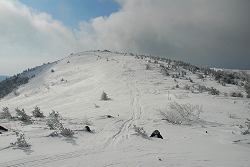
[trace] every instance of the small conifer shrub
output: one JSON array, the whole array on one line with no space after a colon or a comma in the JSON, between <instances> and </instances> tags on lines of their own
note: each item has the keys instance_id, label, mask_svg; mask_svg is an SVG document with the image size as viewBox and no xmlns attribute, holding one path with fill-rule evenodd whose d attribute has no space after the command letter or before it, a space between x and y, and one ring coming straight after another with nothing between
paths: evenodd
<instances>
[{"instance_id":1,"label":"small conifer shrub","mask_svg":"<svg viewBox=\"0 0 250 167\"><path fill-rule=\"evenodd\" d=\"M36 117L44 117L44 114L43 113L37 105L32 112L33 116Z\"/></svg>"},{"instance_id":2,"label":"small conifer shrub","mask_svg":"<svg viewBox=\"0 0 250 167\"><path fill-rule=\"evenodd\" d=\"M2 111L3 110L4 111L0 113L0 119L12 118L11 113L10 115L9 108L7 107L3 107Z\"/></svg>"},{"instance_id":3,"label":"small conifer shrub","mask_svg":"<svg viewBox=\"0 0 250 167\"><path fill-rule=\"evenodd\" d=\"M26 114L24 109L21 110L17 108L15 110L17 115L19 119L25 122L31 122L31 120L32 122L31 117Z\"/></svg>"},{"instance_id":4,"label":"small conifer shrub","mask_svg":"<svg viewBox=\"0 0 250 167\"><path fill-rule=\"evenodd\" d=\"M17 132L16 131L17 141L13 143L9 143L13 146L18 147L30 147L30 145L26 142L24 134L19 134L21 133Z\"/></svg>"},{"instance_id":5,"label":"small conifer shrub","mask_svg":"<svg viewBox=\"0 0 250 167\"><path fill-rule=\"evenodd\" d=\"M103 92L101 96L101 100L103 100L104 101L109 99L106 92Z\"/></svg>"}]
</instances>

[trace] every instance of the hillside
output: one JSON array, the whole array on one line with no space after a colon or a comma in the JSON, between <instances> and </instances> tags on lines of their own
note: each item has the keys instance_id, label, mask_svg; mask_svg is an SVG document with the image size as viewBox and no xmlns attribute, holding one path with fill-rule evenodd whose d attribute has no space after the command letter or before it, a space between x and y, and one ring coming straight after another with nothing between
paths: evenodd
<instances>
[{"instance_id":1,"label":"hillside","mask_svg":"<svg viewBox=\"0 0 250 167\"><path fill-rule=\"evenodd\" d=\"M3 80L5 80L7 76L0 76L0 82Z\"/></svg>"},{"instance_id":2,"label":"hillside","mask_svg":"<svg viewBox=\"0 0 250 167\"><path fill-rule=\"evenodd\" d=\"M198 70L184 68L173 62L155 60L151 57L105 51L91 51L74 54L59 61L35 68L22 74L30 78L27 84L19 86L15 94L11 93L0 100L0 107L8 107L12 118L0 119L0 125L8 128L8 132L2 131L0 138L0 151L2 156L0 160L0 166L145 166L249 166L250 148L249 122L245 123L250 116L250 102L243 87L238 85L218 83L211 75L205 75ZM25 122L16 116L15 108L24 109L27 115L32 116L30 120ZM31 113L37 105L46 117L34 118ZM159 130L163 139L149 137L154 130ZM102 92L106 92L109 99L104 101L100 99ZM52 110L58 112L60 116L53 120ZM232 92L239 93L245 97L231 97ZM52 119L55 129L51 130L48 125ZM29 144L24 147L17 145L21 142ZM90 126L91 132L86 131L85 126ZM219 95L213 95L209 92L214 92Z\"/></svg>"}]
</instances>

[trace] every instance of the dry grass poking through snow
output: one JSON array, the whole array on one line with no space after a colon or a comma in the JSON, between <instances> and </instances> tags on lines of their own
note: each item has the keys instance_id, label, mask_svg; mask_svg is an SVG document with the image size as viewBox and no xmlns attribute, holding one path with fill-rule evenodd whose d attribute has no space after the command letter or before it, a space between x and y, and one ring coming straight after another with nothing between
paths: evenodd
<instances>
[{"instance_id":1,"label":"dry grass poking through snow","mask_svg":"<svg viewBox=\"0 0 250 167\"><path fill-rule=\"evenodd\" d=\"M192 124L198 121L199 120L199 116L202 111L202 106L189 104L181 104L174 102L173 102L169 104L170 109L159 109L158 111L162 119L174 124Z\"/></svg>"}]
</instances>

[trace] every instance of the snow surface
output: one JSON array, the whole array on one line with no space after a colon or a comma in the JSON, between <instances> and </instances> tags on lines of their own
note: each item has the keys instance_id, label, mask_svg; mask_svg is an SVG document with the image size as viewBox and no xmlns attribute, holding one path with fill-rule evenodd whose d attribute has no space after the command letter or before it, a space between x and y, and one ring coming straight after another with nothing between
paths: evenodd
<instances>
[{"instance_id":1,"label":"snow surface","mask_svg":"<svg viewBox=\"0 0 250 167\"><path fill-rule=\"evenodd\" d=\"M75 54L57 62L44 65L27 72L26 75L37 75L25 85L20 86L18 90L20 96L9 95L0 101L0 107L8 107L13 117L16 115L15 108L24 109L28 115L32 115L32 111L36 105L44 112L46 118L33 118L33 124L11 119L1 119L0 124L10 130L0 134L0 166L126 166L250 166L250 135L241 134L247 129L245 124L246 118L250 118L250 100L245 98L226 97L222 94L238 91L245 95L243 88L238 86L228 84L223 86L215 81L210 77L198 79L197 75L180 68L169 70L170 75L178 72L178 70L186 71L187 75L183 78L174 78L162 75L159 67L163 62L150 63L150 69L146 70L149 58L137 59L129 54L95 51L89 51ZM169 109L169 104L174 102L181 104L189 104L202 106L203 111L200 115L199 120L188 125L180 124L172 124L162 119L158 109ZM52 132L46 124L46 119L53 110L58 111L61 116L60 120L65 128L69 128L74 131L73 137L66 137L61 135L53 137L49 136ZM201 93L197 91L191 92L183 89L184 85L194 85L200 84L218 89L221 93L217 96L211 95L206 91ZM23 134L30 147L15 147L10 144L17 141L16 131ZM133 130L134 125L143 128L148 136L140 135ZM156 129L160 131L163 139L148 137ZM104 90L110 99L106 101L101 101L100 97ZM91 123L90 128L92 132L85 131L86 123ZM193 83L185 78L192 77ZM179 88L174 88L178 82Z\"/></svg>"}]
</instances>

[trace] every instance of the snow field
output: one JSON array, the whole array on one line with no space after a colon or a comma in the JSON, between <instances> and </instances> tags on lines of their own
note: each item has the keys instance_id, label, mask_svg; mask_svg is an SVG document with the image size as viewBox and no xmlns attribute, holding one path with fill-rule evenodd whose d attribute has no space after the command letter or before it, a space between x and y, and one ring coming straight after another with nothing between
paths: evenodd
<instances>
[{"instance_id":1,"label":"snow field","mask_svg":"<svg viewBox=\"0 0 250 167\"><path fill-rule=\"evenodd\" d=\"M163 76L160 72L159 63L166 64L162 62L156 63L149 63L150 69L146 70L149 58L143 59L138 59L128 54L120 54L116 53L91 51L87 52L77 53L55 63L39 67L35 71L29 72L37 75L26 84L18 88L19 96L9 95L0 101L0 106L8 108L14 117L16 106L20 109L24 108L27 114L30 115L35 106L39 106L47 117L53 110L58 111L61 116L60 121L65 128L69 128L74 131L74 137L66 137L62 136L54 137L48 136L54 131L49 129L46 124L46 118L31 118L35 121L31 124L26 124L20 121L1 119L1 125L6 127L10 130L1 134L0 141L1 145L0 150L2 157L0 161L0 166L125 166L248 166L249 162L250 136L241 134L246 129L245 124L246 118L250 118L250 99L242 98L224 97L223 92L239 91L244 93L243 88L228 84L223 86L215 81L210 77L198 79L197 75L183 69L169 69L170 75L176 73L180 70L186 71L186 76L180 79ZM160 109L169 109L169 104L174 102L182 104L202 105L202 111L198 121L190 125L172 124L162 119L158 111ZM196 90L192 94L190 90L183 90L184 85L194 85L200 84L209 87L214 87L222 93L216 97L205 91L200 93ZM10 147L10 143L17 140L15 131L25 134L26 140L31 146L27 148L18 148ZM133 129L134 125L138 127L143 127L148 137L157 128L161 133L163 139L138 136ZM110 99L106 101L101 101L100 97L104 90ZM93 131L90 133L85 130L86 120L92 123L89 127ZM193 83L186 79L190 77ZM177 83L180 88L175 88Z\"/></svg>"}]
</instances>

